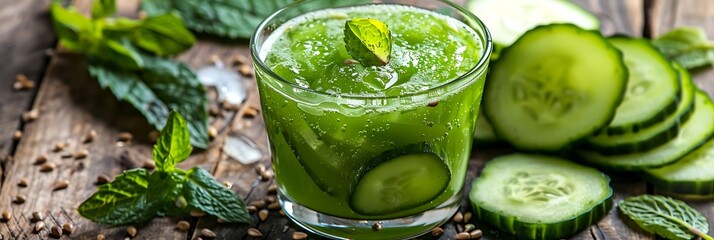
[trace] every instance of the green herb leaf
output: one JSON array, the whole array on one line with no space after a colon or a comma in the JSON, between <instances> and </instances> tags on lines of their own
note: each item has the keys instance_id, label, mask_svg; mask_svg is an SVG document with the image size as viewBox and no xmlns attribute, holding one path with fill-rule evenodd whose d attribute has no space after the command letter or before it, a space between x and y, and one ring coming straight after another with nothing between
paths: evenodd
<instances>
[{"instance_id":1,"label":"green herb leaf","mask_svg":"<svg viewBox=\"0 0 714 240\"><path fill-rule=\"evenodd\" d=\"M159 55L171 55L180 53L190 48L195 43L196 39L192 33L188 30L180 16L172 13L168 14L149 17L143 20L140 26L135 33L135 42L139 47Z\"/></svg>"},{"instance_id":2,"label":"green herb leaf","mask_svg":"<svg viewBox=\"0 0 714 240\"><path fill-rule=\"evenodd\" d=\"M159 202L160 207L155 214L160 216L177 215L186 213L190 210L185 205L180 209L174 202L182 195L183 187L183 183L185 180L185 173L177 168L176 171L167 172L163 171L155 171L149 178L149 184L147 190L147 200L151 202Z\"/></svg>"},{"instance_id":3,"label":"green herb leaf","mask_svg":"<svg viewBox=\"0 0 714 240\"><path fill-rule=\"evenodd\" d=\"M357 18L346 21L344 29L344 39L347 51L353 58L365 66L379 66L386 65L389 60L391 52L391 34L386 24L378 20L369 18Z\"/></svg>"},{"instance_id":4,"label":"green herb leaf","mask_svg":"<svg viewBox=\"0 0 714 240\"><path fill-rule=\"evenodd\" d=\"M703 29L695 27L679 27L681 28L676 28L652 41L653 44L668 58L678 63L687 69L691 69L704 66L709 65L714 63L714 44L708 40L706 34Z\"/></svg>"},{"instance_id":5,"label":"green herb leaf","mask_svg":"<svg viewBox=\"0 0 714 240\"><path fill-rule=\"evenodd\" d=\"M92 23L89 18L86 17L77 11L66 9L57 2L53 2L51 5L52 23L60 42L64 47L71 51L75 51L82 52L85 46L82 42L81 33L91 32L92 27Z\"/></svg>"},{"instance_id":6,"label":"green herb leaf","mask_svg":"<svg viewBox=\"0 0 714 240\"><path fill-rule=\"evenodd\" d=\"M116 177L114 181L105 185L99 186L98 191L80 205L77 211L84 217L98 223L119 225L124 224L145 222L154 216L159 206L157 202L148 201L146 191L149 184L149 171L140 168L127 171Z\"/></svg>"},{"instance_id":7,"label":"green herb leaf","mask_svg":"<svg viewBox=\"0 0 714 240\"><path fill-rule=\"evenodd\" d=\"M93 3L91 13L93 19L98 19L107 17L113 15L116 11L116 0L94 0Z\"/></svg>"},{"instance_id":8,"label":"green herb leaf","mask_svg":"<svg viewBox=\"0 0 714 240\"><path fill-rule=\"evenodd\" d=\"M153 149L153 159L158 169L162 171L172 171L177 163L184 160L190 156L192 150L190 142L190 137L186 122L180 114L172 111L169 115L166 123L161 132Z\"/></svg>"},{"instance_id":9,"label":"green herb leaf","mask_svg":"<svg viewBox=\"0 0 714 240\"><path fill-rule=\"evenodd\" d=\"M102 88L109 89L117 99L127 101L143 114L149 123L153 125L158 129L162 129L167 121L170 109L183 113L188 125L191 142L195 147L206 148L208 141L208 118L206 106L207 102L206 91L193 70L185 64L162 58L140 54L144 65L142 69L134 71L124 69L111 62L104 61L94 58L89 58L89 71L92 76L96 77ZM130 46L125 43L125 47Z\"/></svg>"},{"instance_id":10,"label":"green herb leaf","mask_svg":"<svg viewBox=\"0 0 714 240\"><path fill-rule=\"evenodd\" d=\"M636 222L639 226L648 231L669 239L674 239L689 240L696 236L702 237L706 239L712 238L705 235L709 230L707 220L698 212L683 202L668 197L652 195L639 195L641 196L631 197L624 200L619 203L619 209L626 215Z\"/></svg>"},{"instance_id":11,"label":"green herb leaf","mask_svg":"<svg viewBox=\"0 0 714 240\"><path fill-rule=\"evenodd\" d=\"M101 39L96 44L96 48L90 49L89 53L102 59L108 62L112 62L116 65L122 68L129 70L137 70L141 69L144 65L144 61L140 55L140 53L132 48L128 45L113 40L105 39Z\"/></svg>"},{"instance_id":12,"label":"green herb leaf","mask_svg":"<svg viewBox=\"0 0 714 240\"><path fill-rule=\"evenodd\" d=\"M195 167L187 172L184 188L184 195L189 205L209 214L230 222L237 222L248 223L252 220L245 208L244 202L233 193L215 180L212 175L202 168Z\"/></svg>"}]
</instances>

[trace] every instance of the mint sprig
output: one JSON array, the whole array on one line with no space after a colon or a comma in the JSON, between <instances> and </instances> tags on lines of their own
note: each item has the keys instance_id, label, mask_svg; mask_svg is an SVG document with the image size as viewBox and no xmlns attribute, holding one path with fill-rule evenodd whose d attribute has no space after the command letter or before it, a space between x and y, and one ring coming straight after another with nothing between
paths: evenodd
<instances>
[{"instance_id":1,"label":"mint sprig","mask_svg":"<svg viewBox=\"0 0 714 240\"><path fill-rule=\"evenodd\" d=\"M697 211L681 201L668 197L653 195L641 195L634 197L630 197L622 201L618 204L621 211L635 222L646 231L651 232L668 239L674 239L687 240L696 237L700 237L706 240L713 240L713 238L705 234L709 231L707 220Z\"/></svg>"},{"instance_id":2,"label":"mint sprig","mask_svg":"<svg viewBox=\"0 0 714 240\"><path fill-rule=\"evenodd\" d=\"M198 209L211 215L229 222L237 222L248 223L251 219L245 208L245 203L231 191L216 181L211 174L202 168L196 167L186 171L176 168L176 164L186 159L191 153L191 148L187 123L178 112L170 112L166 126L162 130L153 151L153 159L158 169L151 173L144 169L135 169L127 171L117 177L113 182L100 186L97 192L79 206L78 211L83 217L103 224L120 225L146 222L155 216L184 215L193 209ZM179 202L186 203L181 205L175 204Z\"/></svg>"},{"instance_id":3,"label":"mint sprig","mask_svg":"<svg viewBox=\"0 0 714 240\"><path fill-rule=\"evenodd\" d=\"M387 65L391 54L392 43L391 34L386 24L376 19L368 18L354 18L345 22L344 33L344 39L347 52L356 60L365 66L380 66Z\"/></svg>"}]
</instances>

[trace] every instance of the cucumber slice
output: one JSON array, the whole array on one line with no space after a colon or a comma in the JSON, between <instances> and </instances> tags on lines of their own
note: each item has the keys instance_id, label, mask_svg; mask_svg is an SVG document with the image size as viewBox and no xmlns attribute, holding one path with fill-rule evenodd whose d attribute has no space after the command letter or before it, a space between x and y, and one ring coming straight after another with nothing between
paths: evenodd
<instances>
[{"instance_id":1,"label":"cucumber slice","mask_svg":"<svg viewBox=\"0 0 714 240\"><path fill-rule=\"evenodd\" d=\"M509 46L527 31L539 25L545 25L553 23L571 23L584 29L593 30L599 30L599 23L598 18L578 5L566 0L540 0L536 1L530 0L471 0L468 4L468 9L481 19L488 27L491 34L493 43L498 46L505 47Z\"/></svg>"},{"instance_id":2,"label":"cucumber slice","mask_svg":"<svg viewBox=\"0 0 714 240\"><path fill-rule=\"evenodd\" d=\"M483 112L479 111L478 119L475 125L474 140L476 144L481 144L485 145L496 144L502 142L502 140L496 136L492 126L483 114Z\"/></svg>"},{"instance_id":3,"label":"cucumber slice","mask_svg":"<svg viewBox=\"0 0 714 240\"><path fill-rule=\"evenodd\" d=\"M645 169L645 177L659 189L671 193L682 194L707 195L714 195L714 139L710 139L707 143L672 164L657 168Z\"/></svg>"},{"instance_id":4,"label":"cucumber slice","mask_svg":"<svg viewBox=\"0 0 714 240\"><path fill-rule=\"evenodd\" d=\"M599 221L612 207L613 189L609 186L610 178L596 169L579 165L564 159L546 156L522 154L513 154L499 157L487 163L480 177L473 182L470 198L476 218L509 233L528 239L556 239L570 236Z\"/></svg>"},{"instance_id":5,"label":"cucumber slice","mask_svg":"<svg viewBox=\"0 0 714 240\"><path fill-rule=\"evenodd\" d=\"M634 132L655 124L665 119L676 111L679 97L680 89L677 73L669 62L648 40L618 36L608 38L609 42L622 51L629 74L627 89L623 101L618 107L614 118L605 131L611 134Z\"/></svg>"},{"instance_id":6,"label":"cucumber slice","mask_svg":"<svg viewBox=\"0 0 714 240\"><path fill-rule=\"evenodd\" d=\"M428 202L443 193L450 180L450 172L442 159L431 153L417 153L399 156L384 162L367 172L360 180L353 192L350 203L353 210L358 213L366 215L379 215L392 213L416 207Z\"/></svg>"},{"instance_id":7,"label":"cucumber slice","mask_svg":"<svg viewBox=\"0 0 714 240\"><path fill-rule=\"evenodd\" d=\"M662 166L673 162L704 143L714 132L714 124L711 123L714 118L714 105L707 94L698 90L695 96L695 105L693 114L688 121L684 123L677 137L671 140L665 144L645 152L608 156L594 151L584 150L577 150L576 154L583 160L599 166L620 170L639 170L647 168Z\"/></svg>"},{"instance_id":8,"label":"cucumber slice","mask_svg":"<svg viewBox=\"0 0 714 240\"><path fill-rule=\"evenodd\" d=\"M627 73L621 53L610 44L597 32L584 30L570 24L554 24L535 28L527 32L512 45L504 51L489 73L484 92L484 113L490 121L498 136L520 149L553 151L562 149L577 140L589 136L609 123L623 96L627 80Z\"/></svg>"},{"instance_id":9,"label":"cucumber slice","mask_svg":"<svg viewBox=\"0 0 714 240\"><path fill-rule=\"evenodd\" d=\"M681 87L681 98L678 104L676 112L665 120L635 133L629 133L617 135L608 135L606 131L588 139L587 144L588 148L605 154L619 154L645 151L662 145L677 136L680 130L680 126L687 121L694 109L694 97L696 89L689 73L678 65L676 67L679 76Z\"/></svg>"}]
</instances>

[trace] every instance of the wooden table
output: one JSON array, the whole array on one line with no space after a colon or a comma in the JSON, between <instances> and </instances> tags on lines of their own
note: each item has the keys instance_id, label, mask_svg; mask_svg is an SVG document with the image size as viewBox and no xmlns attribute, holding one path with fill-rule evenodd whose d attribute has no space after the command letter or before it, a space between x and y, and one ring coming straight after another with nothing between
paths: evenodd
<instances>
[{"instance_id":1,"label":"wooden table","mask_svg":"<svg viewBox=\"0 0 714 240\"><path fill-rule=\"evenodd\" d=\"M70 222L75 226L74 233L62 239L95 239L100 232L110 239L125 239L127 226L115 227L93 223L79 216L75 208L96 190L95 182L98 175L116 176L124 170L142 166L151 156L149 134L151 128L139 113L126 103L118 102L109 92L105 91L88 75L86 64L82 56L64 52L56 48L56 40L49 22L48 6L51 0L0 0L0 52L3 57L0 69L0 158L2 162L0 193L0 210L10 211L13 215L12 220L0 224L1 239L47 239L50 227ZM243 134L253 140L261 151L268 153L263 121L260 115L251 118L251 111L260 109L254 79L248 77L243 80L251 88L247 101L234 111L223 110L219 116L212 118L211 124L218 127L219 133L207 150L194 153L191 158L178 165L184 168L197 165L211 171L217 179L234 183L232 189L247 202L264 199L273 180L262 181L254 169L259 164L270 167L268 155L256 164L244 165L228 157L220 150L228 134L234 132ZM579 4L597 14L602 21L602 30L605 34L622 33L633 36L652 37L677 26L691 25L706 28L709 38L714 38L714 1L700 0L576 0ZM220 239L252 239L245 234L250 226L261 230L264 239L289 239L293 231L304 231L272 209L267 220L261 222L254 213L251 224L220 224L210 218L157 218L143 225L137 225L138 233L135 239L196 239L203 228L213 229ZM236 55L248 56L247 41L222 41L202 39L191 49L177 58L196 67L209 65L213 54L227 62ZM573 239L655 239L652 235L626 225L614 209L603 220L577 235ZM653 187L639 179L621 180L617 177L612 185L616 190L615 202L627 196L657 192ZM476 150L470 162L467 183L477 176L485 161L494 155L507 150ZM65 151L71 152L85 149L90 152L87 158L78 160L61 158L60 153L53 153L53 147L60 142L69 142ZM714 70L708 69L694 73L697 84L714 94ZM37 83L37 88L25 91L13 91L12 86L17 74L23 74ZM714 229L714 201L690 202L710 220L710 229ZM137 16L138 0L121 0L120 15L133 17ZM30 221L33 212L44 212L46 228L38 233L33 233ZM42 154L57 166L52 172L41 172L33 162ZM439 239L450 239L463 224L449 222L443 226L446 233ZM485 239L504 239L512 238L498 233L481 224L475 224L486 233ZM21 114L30 110L39 110L39 119L30 122L22 121ZM134 140L129 144L118 143L117 138L120 131L134 134ZM192 227L188 233L175 230L174 226L180 220L188 220ZM68 189L53 191L52 186L57 180L69 180ZM95 140L87 145L82 143L84 136L92 130L98 132ZM90 0L78 0L73 2L79 9L88 12ZM22 204L10 203L18 195L25 195L28 200ZM17 183L22 178L29 180L29 187L20 187ZM19 140L13 140L13 134L19 130L24 134ZM470 208L464 198L461 211L468 212ZM214 100L211 105L218 106Z\"/></svg>"}]
</instances>

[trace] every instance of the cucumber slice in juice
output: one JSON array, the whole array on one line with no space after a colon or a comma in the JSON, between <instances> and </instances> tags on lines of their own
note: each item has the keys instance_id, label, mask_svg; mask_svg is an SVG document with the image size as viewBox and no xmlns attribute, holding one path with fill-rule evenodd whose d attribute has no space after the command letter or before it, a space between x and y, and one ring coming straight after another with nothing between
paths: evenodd
<instances>
[{"instance_id":1,"label":"cucumber slice in juice","mask_svg":"<svg viewBox=\"0 0 714 240\"><path fill-rule=\"evenodd\" d=\"M519 149L555 151L565 148L573 142L589 136L609 123L622 99L627 81L627 70L623 61L622 54L609 43L597 32L585 30L569 24L554 24L535 28L527 32L511 46L505 50L489 72L484 91L484 113L492 125L497 135Z\"/></svg>"},{"instance_id":2,"label":"cucumber slice in juice","mask_svg":"<svg viewBox=\"0 0 714 240\"><path fill-rule=\"evenodd\" d=\"M684 123L677 137L663 145L644 152L616 155L605 155L596 151L584 150L577 150L576 153L582 160L603 167L619 170L638 170L666 165L677 160L702 144L714 133L714 124L711 123L714 118L714 105L707 94L698 90L695 96L695 105L693 114L688 121Z\"/></svg>"},{"instance_id":3,"label":"cucumber slice in juice","mask_svg":"<svg viewBox=\"0 0 714 240\"><path fill-rule=\"evenodd\" d=\"M474 180L469 197L477 219L494 226L505 232L529 239L556 239L570 236L597 222L611 209L613 191L609 184L610 178L596 169L580 165L564 159L546 156L525 154L512 154L495 158L487 163L480 176Z\"/></svg>"},{"instance_id":4,"label":"cucumber slice in juice","mask_svg":"<svg viewBox=\"0 0 714 240\"><path fill-rule=\"evenodd\" d=\"M396 157L381 163L367 172L359 181L352 194L350 204L355 212L366 215L379 215L392 213L416 207L426 203L442 194L450 181L450 172L442 159L432 153L414 153Z\"/></svg>"},{"instance_id":5,"label":"cucumber slice in juice","mask_svg":"<svg viewBox=\"0 0 714 240\"><path fill-rule=\"evenodd\" d=\"M657 189L671 193L701 195L707 196L714 195L714 139L710 139L707 143L683 157L683 158L672 164L657 168L645 169L644 173L646 178L655 185Z\"/></svg>"},{"instance_id":6,"label":"cucumber slice in juice","mask_svg":"<svg viewBox=\"0 0 714 240\"><path fill-rule=\"evenodd\" d=\"M618 107L614 117L605 131L610 134L634 132L655 124L665 119L676 111L680 92L680 86L677 73L668 60L651 44L649 40L617 36L608 38L609 42L622 51L629 74L626 93L622 102Z\"/></svg>"},{"instance_id":7,"label":"cucumber slice in juice","mask_svg":"<svg viewBox=\"0 0 714 240\"><path fill-rule=\"evenodd\" d=\"M488 27L492 36L493 42L499 46L506 47L512 44L517 39L527 31L539 25L544 25L554 23L572 23L584 29L593 30L599 30L599 22L596 16L592 14L578 5L567 0L472 0L468 4L468 9L481 19Z\"/></svg>"},{"instance_id":8,"label":"cucumber slice in juice","mask_svg":"<svg viewBox=\"0 0 714 240\"><path fill-rule=\"evenodd\" d=\"M595 136L588 139L587 144L588 148L605 154L619 154L645 151L662 145L677 136L683 124L687 121L694 109L694 96L696 91L696 87L692 81L691 77L687 71L677 65L676 68L680 77L681 91L681 98L678 104L676 112L665 120L636 132L614 135L610 135L605 131Z\"/></svg>"}]
</instances>

